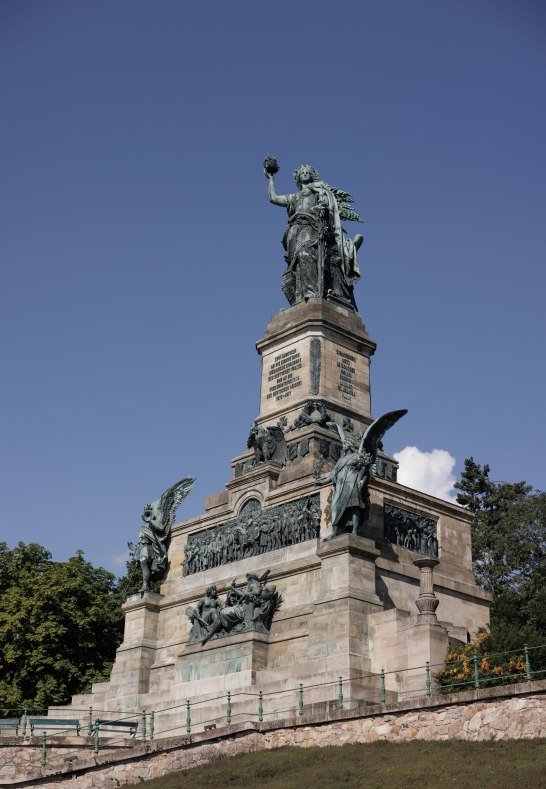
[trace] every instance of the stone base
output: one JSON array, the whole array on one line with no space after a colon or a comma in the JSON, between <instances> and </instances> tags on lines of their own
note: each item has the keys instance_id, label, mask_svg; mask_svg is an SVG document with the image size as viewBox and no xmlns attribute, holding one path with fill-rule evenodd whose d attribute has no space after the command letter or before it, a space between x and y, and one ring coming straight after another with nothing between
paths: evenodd
<instances>
[{"instance_id":1,"label":"stone base","mask_svg":"<svg viewBox=\"0 0 546 789\"><path fill-rule=\"evenodd\" d=\"M253 632L249 632L214 640L204 645L198 644L187 646L177 659L175 667L175 683L191 683L193 694L212 692L226 687L226 679L230 689L255 684L256 673L267 668L267 661L269 642L269 635ZM227 680L232 674L236 684Z\"/></svg>"}]
</instances>

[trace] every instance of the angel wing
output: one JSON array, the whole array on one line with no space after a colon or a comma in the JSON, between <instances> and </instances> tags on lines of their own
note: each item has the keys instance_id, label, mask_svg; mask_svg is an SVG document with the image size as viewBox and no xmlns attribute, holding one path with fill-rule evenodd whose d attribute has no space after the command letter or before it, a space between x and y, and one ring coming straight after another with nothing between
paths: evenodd
<instances>
[{"instance_id":1,"label":"angel wing","mask_svg":"<svg viewBox=\"0 0 546 789\"><path fill-rule=\"evenodd\" d=\"M196 478L188 477L181 480L164 492L159 501L159 505L162 515L162 522L165 527L170 527L174 522L176 511L181 502L188 496L194 485Z\"/></svg>"},{"instance_id":2,"label":"angel wing","mask_svg":"<svg viewBox=\"0 0 546 789\"><path fill-rule=\"evenodd\" d=\"M363 436L360 446L360 452L366 451L375 458L377 454L379 443L386 432L389 429L408 412L407 409L400 410L389 412L378 418L368 427Z\"/></svg>"},{"instance_id":3,"label":"angel wing","mask_svg":"<svg viewBox=\"0 0 546 789\"><path fill-rule=\"evenodd\" d=\"M288 462L288 452L286 442L283 431L279 426L271 426L266 428L269 434L275 441L275 448L271 460L283 466Z\"/></svg>"},{"instance_id":4,"label":"angel wing","mask_svg":"<svg viewBox=\"0 0 546 789\"><path fill-rule=\"evenodd\" d=\"M342 427L340 427L337 423L330 421L326 423L327 427L332 430L336 430L342 442L346 439L345 433Z\"/></svg>"}]
</instances>

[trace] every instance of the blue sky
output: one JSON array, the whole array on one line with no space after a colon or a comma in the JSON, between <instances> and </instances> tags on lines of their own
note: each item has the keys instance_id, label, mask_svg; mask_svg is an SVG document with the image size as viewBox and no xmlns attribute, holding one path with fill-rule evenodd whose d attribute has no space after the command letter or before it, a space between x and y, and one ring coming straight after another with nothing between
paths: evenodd
<instances>
[{"instance_id":1,"label":"blue sky","mask_svg":"<svg viewBox=\"0 0 546 789\"><path fill-rule=\"evenodd\" d=\"M409 414L388 437L386 449L393 453L415 445L428 468L435 448L453 456L457 475L467 455L491 466L493 479L524 480L544 488L544 337L546 8L542 2L491 0L344 2L225 2L8 0L0 5L1 195L2 464L0 483L5 512L0 539L41 542L60 560L82 547L90 560L115 570L128 540L137 537L142 507L183 475L196 474L199 483L178 513L183 519L202 511L205 497L222 489L229 476L229 460L244 448L249 427L258 410L260 362L254 347L271 316L286 305L281 291L283 211L268 204L261 162L269 152L279 159L278 190L293 191L292 170L302 162L312 163L326 180L353 193L363 220L362 279L355 292L360 313L378 349L372 364L373 414L407 406Z\"/></svg>"}]
</instances>

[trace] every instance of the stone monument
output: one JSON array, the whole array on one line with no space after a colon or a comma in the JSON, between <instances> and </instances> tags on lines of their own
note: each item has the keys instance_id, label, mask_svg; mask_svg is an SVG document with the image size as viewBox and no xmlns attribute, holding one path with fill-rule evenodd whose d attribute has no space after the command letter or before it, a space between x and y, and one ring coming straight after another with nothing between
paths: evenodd
<instances>
[{"instance_id":1,"label":"stone monument","mask_svg":"<svg viewBox=\"0 0 546 789\"><path fill-rule=\"evenodd\" d=\"M488 622L490 596L476 585L472 570L469 513L461 507L397 483L397 462L383 448L382 437L407 411L395 411L373 420L370 397L370 362L376 348L357 312L353 290L360 276L357 255L363 236L350 237L341 222L359 221L349 194L322 181L315 169L305 164L295 170L296 192L277 195L274 178L279 168L273 156L264 161L270 202L288 210L288 225L283 240L287 268L281 284L290 306L274 315L256 346L262 365L259 409L248 437L240 436L243 449L233 460L225 490L206 498L203 515L172 524L173 504L189 492L194 480L186 478L146 510L139 543L144 588L125 602L125 635L108 682L94 685L92 694L75 699L103 710L122 711L176 707L191 698L197 716L212 717L209 701L226 692L258 695L279 692L278 715L285 715L286 696L301 684L316 686L306 693L306 703L322 703L332 698L332 683L343 677L346 703L377 700L380 674L385 669L389 696L422 692L423 680L407 669L443 662L449 642L466 641ZM148 589L150 577L161 581L159 594ZM274 700L268 714L276 715Z\"/></svg>"}]
</instances>

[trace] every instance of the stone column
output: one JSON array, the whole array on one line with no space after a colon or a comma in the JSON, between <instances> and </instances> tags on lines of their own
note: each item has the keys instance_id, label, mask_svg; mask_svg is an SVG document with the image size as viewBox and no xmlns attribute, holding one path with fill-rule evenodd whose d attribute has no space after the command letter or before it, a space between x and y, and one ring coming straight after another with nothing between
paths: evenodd
<instances>
[{"instance_id":1,"label":"stone column","mask_svg":"<svg viewBox=\"0 0 546 789\"><path fill-rule=\"evenodd\" d=\"M368 614L382 610L382 603L375 593L375 562L380 553L373 541L359 536L344 534L334 539L322 542L316 553L321 562L317 597L314 601L309 619L309 632L305 666L309 674L322 675L322 681L335 680L339 677L360 676L370 671L371 661L371 648L368 630ZM373 679L359 679L345 689L352 699L359 698L368 699L377 697L378 689L368 690Z\"/></svg>"},{"instance_id":2,"label":"stone column","mask_svg":"<svg viewBox=\"0 0 546 789\"><path fill-rule=\"evenodd\" d=\"M420 592L416 604L419 611L418 620L418 625L433 623L437 623L437 617L435 612L439 602L438 598L434 595L433 569L439 564L439 560L435 558L427 556L414 560L413 564L420 569Z\"/></svg>"},{"instance_id":3,"label":"stone column","mask_svg":"<svg viewBox=\"0 0 546 789\"><path fill-rule=\"evenodd\" d=\"M106 699L122 697L126 707L138 705L138 695L149 691L150 669L155 659L157 644L157 631L161 601L164 595L148 592L143 595L137 594L129 597L122 607L125 613L125 627L124 640L117 650L115 662L112 671Z\"/></svg>"}]
</instances>

